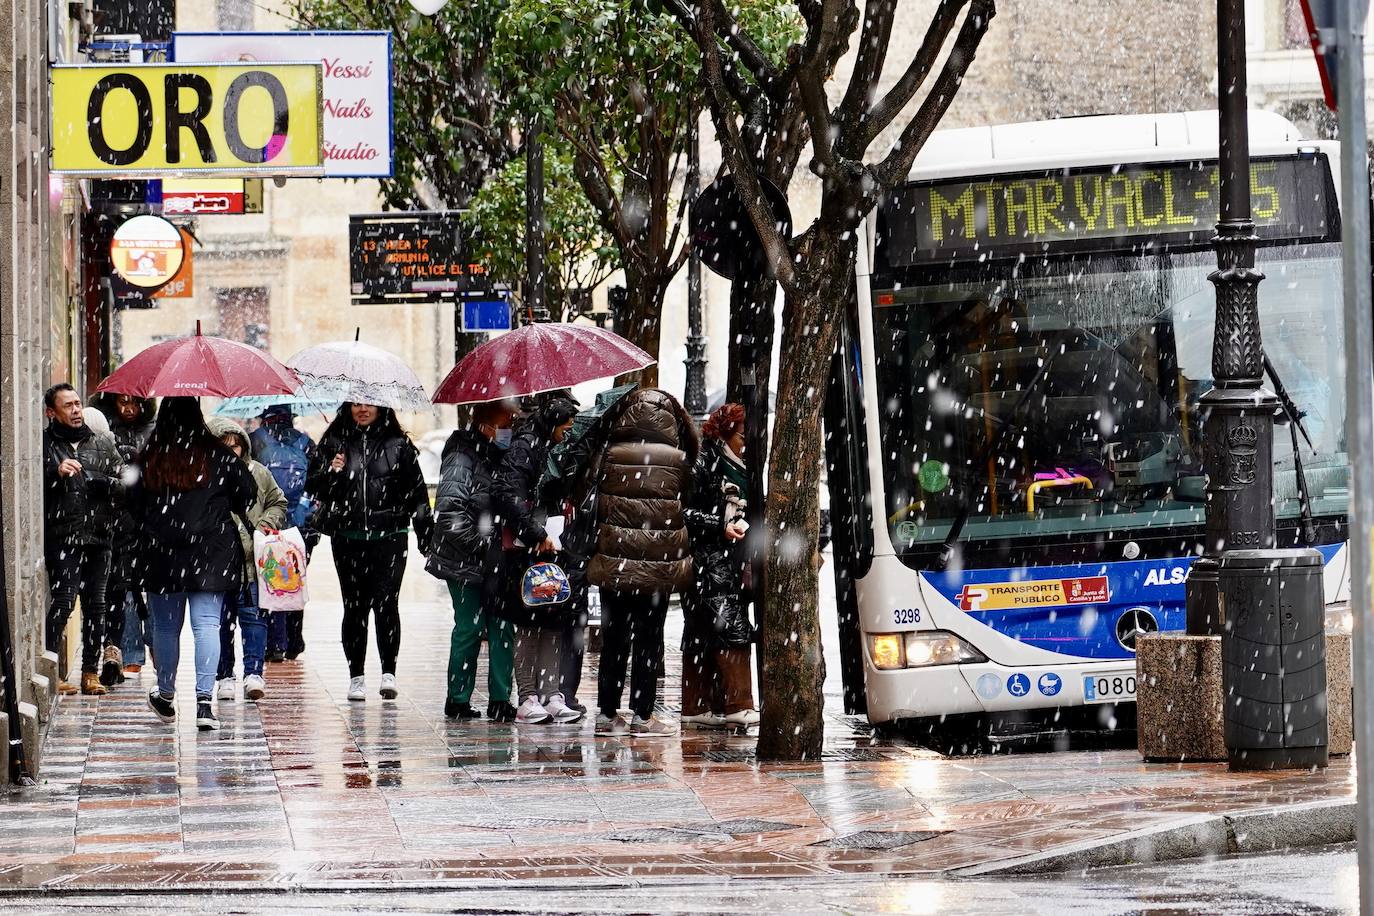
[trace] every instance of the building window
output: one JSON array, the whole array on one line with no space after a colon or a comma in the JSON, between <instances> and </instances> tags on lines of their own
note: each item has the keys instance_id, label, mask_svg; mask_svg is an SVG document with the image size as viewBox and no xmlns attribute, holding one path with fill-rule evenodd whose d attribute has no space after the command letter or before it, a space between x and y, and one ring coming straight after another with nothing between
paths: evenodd
<instances>
[{"instance_id":1,"label":"building window","mask_svg":"<svg viewBox=\"0 0 1374 916\"><path fill-rule=\"evenodd\" d=\"M270 302L267 287L234 287L230 288L214 288L213 294L219 317L219 330L220 336L266 350L270 348Z\"/></svg>"},{"instance_id":2,"label":"building window","mask_svg":"<svg viewBox=\"0 0 1374 916\"><path fill-rule=\"evenodd\" d=\"M217 28L222 31L251 31L253 27L254 9L252 0L216 0L216 16Z\"/></svg>"}]
</instances>

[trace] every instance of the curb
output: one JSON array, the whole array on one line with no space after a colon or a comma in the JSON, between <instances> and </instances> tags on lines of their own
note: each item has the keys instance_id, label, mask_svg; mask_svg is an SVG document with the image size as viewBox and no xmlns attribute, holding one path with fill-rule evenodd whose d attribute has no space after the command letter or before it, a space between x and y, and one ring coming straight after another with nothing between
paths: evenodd
<instances>
[{"instance_id":1,"label":"curb","mask_svg":"<svg viewBox=\"0 0 1374 916\"><path fill-rule=\"evenodd\" d=\"M1279 850L1354 842L1356 838L1357 806L1355 800L1345 799L1281 806L1227 814L1193 816L1178 821L1105 838L1057 847L1051 850L949 871L945 874L955 877L992 877L1058 873L1106 867L1136 865L1212 856L1263 853Z\"/></svg>"}]
</instances>

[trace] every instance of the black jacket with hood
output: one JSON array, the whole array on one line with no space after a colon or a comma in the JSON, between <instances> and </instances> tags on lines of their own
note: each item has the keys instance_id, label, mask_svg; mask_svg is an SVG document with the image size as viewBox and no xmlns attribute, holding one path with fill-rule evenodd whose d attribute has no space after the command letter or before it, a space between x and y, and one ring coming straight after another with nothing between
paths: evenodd
<instances>
[{"instance_id":1,"label":"black jacket with hood","mask_svg":"<svg viewBox=\"0 0 1374 916\"><path fill-rule=\"evenodd\" d=\"M496 486L494 474L500 454L487 438L473 429L461 429L451 434L444 447L426 570L438 578L470 585L482 585L498 573L501 549L500 522L495 495Z\"/></svg>"},{"instance_id":2,"label":"black jacket with hood","mask_svg":"<svg viewBox=\"0 0 1374 916\"><path fill-rule=\"evenodd\" d=\"M306 489L320 504L313 525L323 533L334 537L344 532L374 536L403 532L413 525L421 550L427 551L432 523L432 514L416 446L392 424L389 432L383 418L364 428L347 419L323 437L309 466ZM341 472L330 471L330 464L337 454L345 455L345 466Z\"/></svg>"},{"instance_id":3,"label":"black jacket with hood","mask_svg":"<svg viewBox=\"0 0 1374 916\"><path fill-rule=\"evenodd\" d=\"M43 432L45 544L49 550L65 546L111 546L118 501L122 495L121 471L123 464L113 438L84 425L78 428L60 427L54 420ZM67 478L58 474L58 467L66 459L75 459L83 465L81 473Z\"/></svg>"}]
</instances>

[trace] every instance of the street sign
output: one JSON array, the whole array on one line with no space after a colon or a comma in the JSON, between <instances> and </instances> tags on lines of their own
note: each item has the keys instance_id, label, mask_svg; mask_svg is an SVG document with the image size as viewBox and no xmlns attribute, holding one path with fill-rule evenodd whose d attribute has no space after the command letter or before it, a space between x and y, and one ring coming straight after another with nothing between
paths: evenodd
<instances>
[{"instance_id":1,"label":"street sign","mask_svg":"<svg viewBox=\"0 0 1374 916\"><path fill-rule=\"evenodd\" d=\"M185 215L236 215L262 212L262 179L218 178L191 178L187 179L166 179L161 182L162 200L162 212L164 216Z\"/></svg>"},{"instance_id":2,"label":"street sign","mask_svg":"<svg viewBox=\"0 0 1374 916\"><path fill-rule=\"evenodd\" d=\"M177 32L172 35L172 58L178 62L298 60L320 62L323 68L323 152L326 177L389 177L393 174L391 35L390 31L302 31L298 32Z\"/></svg>"},{"instance_id":3,"label":"street sign","mask_svg":"<svg viewBox=\"0 0 1374 916\"><path fill-rule=\"evenodd\" d=\"M61 66L52 68L52 172L91 177L159 177L182 174L233 176L258 175L321 175L321 65L317 63L265 64L228 64L176 65Z\"/></svg>"},{"instance_id":4,"label":"street sign","mask_svg":"<svg viewBox=\"0 0 1374 916\"><path fill-rule=\"evenodd\" d=\"M689 221L694 247L700 254L701 262L714 272L728 279L763 277L769 272L762 244L737 190L734 176L726 175L711 184L701 192L691 210ZM791 218L787 198L772 182L759 177L760 188L771 209L783 238L790 236Z\"/></svg>"},{"instance_id":5,"label":"street sign","mask_svg":"<svg viewBox=\"0 0 1374 916\"><path fill-rule=\"evenodd\" d=\"M458 300L465 293L477 298L496 298L484 267L475 260L475 248L465 236L460 211L437 211L433 212L403 212L350 216L350 292L355 304L429 303Z\"/></svg>"},{"instance_id":6,"label":"street sign","mask_svg":"<svg viewBox=\"0 0 1374 916\"><path fill-rule=\"evenodd\" d=\"M461 304L461 318L460 329L465 332L502 331L512 329L510 301L503 297L493 298L464 299Z\"/></svg>"},{"instance_id":7,"label":"street sign","mask_svg":"<svg viewBox=\"0 0 1374 916\"><path fill-rule=\"evenodd\" d=\"M145 214L128 219L116 229L110 244L110 255L112 270L128 283L143 290L152 290L163 286L176 275L185 257L185 243L182 235L176 227L161 217Z\"/></svg>"}]
</instances>

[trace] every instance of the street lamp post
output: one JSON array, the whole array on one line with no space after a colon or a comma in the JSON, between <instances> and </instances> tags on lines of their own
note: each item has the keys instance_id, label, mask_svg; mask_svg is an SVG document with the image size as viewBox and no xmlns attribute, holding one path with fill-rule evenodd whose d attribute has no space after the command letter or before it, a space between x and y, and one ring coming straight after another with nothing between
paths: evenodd
<instances>
[{"instance_id":1,"label":"street lamp post","mask_svg":"<svg viewBox=\"0 0 1374 916\"><path fill-rule=\"evenodd\" d=\"M686 377L684 395L684 407L691 416L700 417L707 413L708 405L705 382L705 370L707 362L705 357L706 339L703 333L702 294L702 269L700 252L695 244L690 244L687 279L688 307L688 334L686 344ZM697 119L693 116L689 131L688 165L685 181L685 194L689 208L695 206L700 190L700 151Z\"/></svg>"},{"instance_id":2,"label":"street lamp post","mask_svg":"<svg viewBox=\"0 0 1374 916\"><path fill-rule=\"evenodd\" d=\"M1320 555L1311 549L1277 549L1273 499L1273 423L1280 400L1265 387L1258 290L1264 276L1255 266L1257 238L1252 215L1246 79L1245 0L1217 0L1220 212L1216 230L1217 269L1208 277L1217 289L1212 361L1213 388L1201 397L1207 493L1204 556L1192 566L1187 585L1188 633L1195 635L1221 635L1223 720L1228 760L1237 769L1325 765L1327 745L1324 621Z\"/></svg>"}]
</instances>

